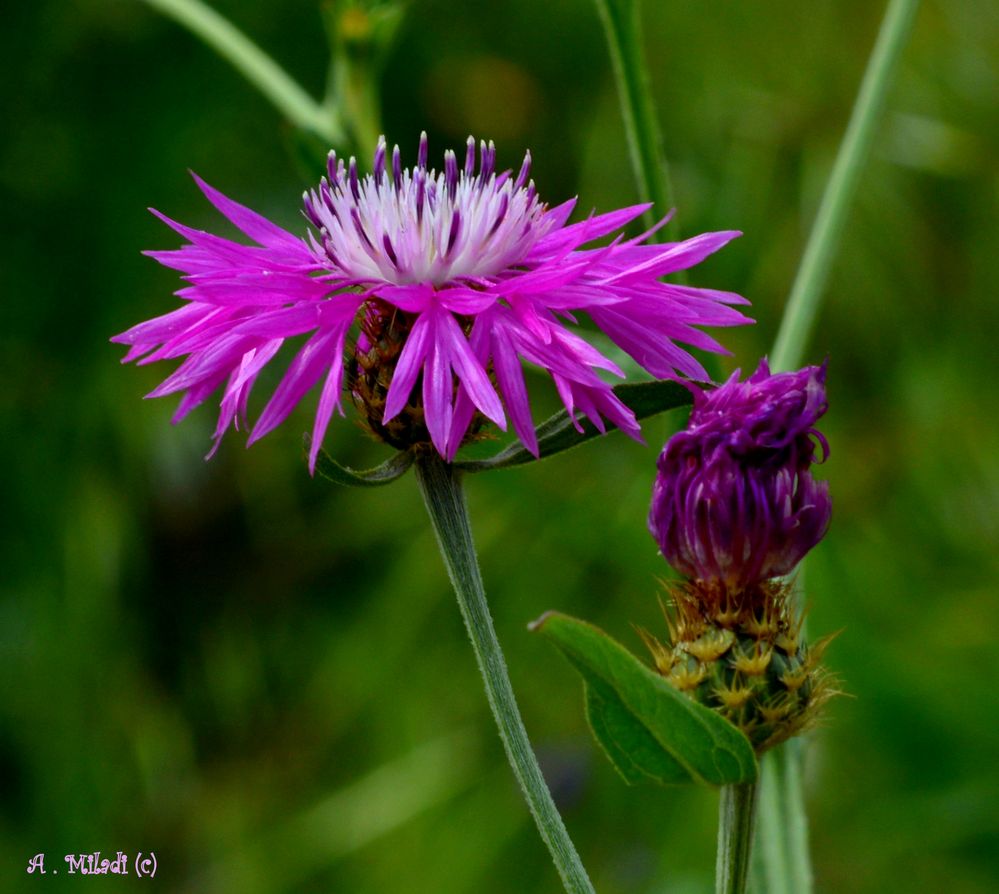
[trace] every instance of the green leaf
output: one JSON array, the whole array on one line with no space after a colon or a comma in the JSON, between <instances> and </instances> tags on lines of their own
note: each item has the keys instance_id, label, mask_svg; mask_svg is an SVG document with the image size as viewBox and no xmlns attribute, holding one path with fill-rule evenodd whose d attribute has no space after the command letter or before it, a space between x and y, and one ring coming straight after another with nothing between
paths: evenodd
<instances>
[{"instance_id":1,"label":"green leaf","mask_svg":"<svg viewBox=\"0 0 999 894\"><path fill-rule=\"evenodd\" d=\"M327 452L321 450L317 458L316 471L323 477L339 485L355 487L374 487L388 484L402 476L412 465L414 458L412 453L408 451L398 453L377 467L365 470L355 470L337 463Z\"/></svg>"},{"instance_id":2,"label":"green leaf","mask_svg":"<svg viewBox=\"0 0 999 894\"><path fill-rule=\"evenodd\" d=\"M691 781L691 774L660 745L646 728L634 722L633 716L612 687L576 665L585 678L584 687L587 720L595 737L614 766L630 785L653 780L661 784L683 784Z\"/></svg>"},{"instance_id":3,"label":"green leaf","mask_svg":"<svg viewBox=\"0 0 999 894\"><path fill-rule=\"evenodd\" d=\"M596 739L627 782L652 781L665 785L695 782L719 785L756 781L758 770L755 754L747 737L719 714L683 695L596 626L552 611L530 626L544 634L562 651L585 679L587 716Z\"/></svg>"},{"instance_id":4,"label":"green leaf","mask_svg":"<svg viewBox=\"0 0 999 894\"><path fill-rule=\"evenodd\" d=\"M587 420L581 423L582 431L576 429L568 413L564 409L550 417L536 428L540 456L535 457L518 440L489 459L454 463L457 468L470 472L506 468L534 461L574 447L600 435L600 431ZM632 410L639 421L663 411L692 404L692 393L677 381L665 380L640 383L617 385L613 390L616 396ZM607 429L612 430L616 427L609 424Z\"/></svg>"}]
</instances>

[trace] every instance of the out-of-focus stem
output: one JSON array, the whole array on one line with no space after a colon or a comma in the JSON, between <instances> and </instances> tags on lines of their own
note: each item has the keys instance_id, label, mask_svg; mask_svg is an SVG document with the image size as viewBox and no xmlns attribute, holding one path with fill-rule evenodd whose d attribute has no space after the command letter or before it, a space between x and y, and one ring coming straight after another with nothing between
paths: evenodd
<instances>
[{"instance_id":1,"label":"out-of-focus stem","mask_svg":"<svg viewBox=\"0 0 999 894\"><path fill-rule=\"evenodd\" d=\"M357 0L339 0L325 3L322 7L331 53L324 106L337 109L354 148L359 156L370 159L375 151L379 136L383 134L380 89L381 75L388 53L393 45L406 9L403 3L386 3L375 5Z\"/></svg>"},{"instance_id":2,"label":"out-of-focus stem","mask_svg":"<svg viewBox=\"0 0 999 894\"><path fill-rule=\"evenodd\" d=\"M848 212L855 195L860 175L867 160L898 60L911 32L919 0L890 0L856 100L790 294L770 360L772 371L783 371L799 365L814 322Z\"/></svg>"},{"instance_id":3,"label":"out-of-focus stem","mask_svg":"<svg viewBox=\"0 0 999 894\"><path fill-rule=\"evenodd\" d=\"M835 253L862 171L867 160L897 64L910 35L919 5L918 0L890 0L807 244L787 304L774 347L769 356L773 372L789 370L800 365L815 320ZM763 759L760 816L760 843L754 874L762 890L772 894L810 894L814 886L808 848L807 818L804 807L801 765L801 742L793 741L776 748Z\"/></svg>"},{"instance_id":4,"label":"out-of-focus stem","mask_svg":"<svg viewBox=\"0 0 999 894\"><path fill-rule=\"evenodd\" d=\"M141 0L184 26L229 62L281 112L294 124L317 134L328 143L342 145L346 137L336 109L322 107L274 60L228 20L199 0Z\"/></svg>"},{"instance_id":5,"label":"out-of-focus stem","mask_svg":"<svg viewBox=\"0 0 999 894\"><path fill-rule=\"evenodd\" d=\"M654 203L651 211L646 213L645 219L650 226L673 208L674 202L668 164L664 150L662 134L657 119L641 42L638 0L595 0L608 42L633 167L641 200ZM676 238L676 224L672 221L652 238L661 241L663 237ZM681 282L685 281L681 273L674 278Z\"/></svg>"},{"instance_id":6,"label":"out-of-focus stem","mask_svg":"<svg viewBox=\"0 0 999 894\"><path fill-rule=\"evenodd\" d=\"M336 85L336 99L351 130L354 144L360 156L369 160L373 157L379 137L383 132L381 121L380 100L376 79L371 67L364 60L337 54L332 61L333 79Z\"/></svg>"}]
</instances>

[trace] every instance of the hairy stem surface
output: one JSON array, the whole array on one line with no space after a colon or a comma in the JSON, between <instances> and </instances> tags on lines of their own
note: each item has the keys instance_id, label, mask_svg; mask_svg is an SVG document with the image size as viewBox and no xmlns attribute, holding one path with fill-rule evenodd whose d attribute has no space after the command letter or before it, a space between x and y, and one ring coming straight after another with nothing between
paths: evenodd
<instances>
[{"instance_id":1,"label":"hairy stem surface","mask_svg":"<svg viewBox=\"0 0 999 894\"><path fill-rule=\"evenodd\" d=\"M594 891L550 794L532 749L518 709L500 645L490 615L479 570L459 472L434 453L419 457L416 463L417 479L450 577L484 682L487 696L508 758L542 837L549 849L566 891L572 894L590 894Z\"/></svg>"}]
</instances>

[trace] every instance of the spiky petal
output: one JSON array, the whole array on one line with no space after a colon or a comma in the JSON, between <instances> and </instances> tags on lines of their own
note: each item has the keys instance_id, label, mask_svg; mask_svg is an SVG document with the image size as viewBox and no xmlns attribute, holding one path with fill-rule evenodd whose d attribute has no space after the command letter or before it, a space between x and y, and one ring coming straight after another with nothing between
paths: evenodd
<instances>
[{"instance_id":1,"label":"spiky petal","mask_svg":"<svg viewBox=\"0 0 999 894\"><path fill-rule=\"evenodd\" d=\"M305 215L313 229L300 239L195 178L208 200L256 244L244 245L161 218L188 241L179 249L148 254L185 275L181 309L134 327L112 340L132 346L125 360L186 359L150 396L183 393L177 421L221 388L216 446L228 427L245 423L248 401L259 374L289 339L304 338L276 389L251 428L250 444L280 425L311 388L320 387L309 463L313 468L332 413L340 408L346 378L356 401L370 394L377 432L388 431L396 417L412 417L391 427L403 439L428 440L448 460L484 418L505 429L507 413L526 447L538 451L521 364L525 360L550 374L567 409L603 428L606 419L639 439L639 427L631 410L618 399L602 374L623 375L622 371L575 332L576 314L583 312L646 370L657 377L709 378L700 364L678 342L721 353L723 347L696 327L738 325L751 321L732 306L748 302L736 294L663 283L661 276L692 266L739 234L733 231L703 234L683 242L659 245L618 238L599 248L584 246L620 230L649 208L642 204L568 224L574 201L550 209L541 202L529 176L530 154L517 174L496 171L496 147L469 139L461 166L453 151L445 154L443 170L427 169L428 144L424 133L413 169L403 169L398 146L390 155L380 140L370 174L362 176L353 157L346 162L330 153L326 178L304 196ZM354 358L344 358L356 329ZM384 321L384 328L371 332L372 321Z\"/></svg>"}]
</instances>

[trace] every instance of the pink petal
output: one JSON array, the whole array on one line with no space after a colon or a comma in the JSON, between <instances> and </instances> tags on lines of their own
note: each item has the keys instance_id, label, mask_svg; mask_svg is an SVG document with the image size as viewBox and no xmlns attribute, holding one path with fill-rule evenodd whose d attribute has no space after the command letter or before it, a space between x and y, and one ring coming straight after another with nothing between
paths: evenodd
<instances>
[{"instance_id":1,"label":"pink petal","mask_svg":"<svg viewBox=\"0 0 999 894\"><path fill-rule=\"evenodd\" d=\"M237 336L226 336L216 340L205 350L190 355L177 370L146 396L150 398L158 397L197 386L206 379L218 380L219 385L237 363L242 354L254 346L252 340Z\"/></svg>"},{"instance_id":2,"label":"pink petal","mask_svg":"<svg viewBox=\"0 0 999 894\"><path fill-rule=\"evenodd\" d=\"M437 292L436 297L440 306L454 313L473 316L482 313L498 301L498 296L491 290L481 290L465 288L459 286L444 288Z\"/></svg>"},{"instance_id":3,"label":"pink petal","mask_svg":"<svg viewBox=\"0 0 999 894\"><path fill-rule=\"evenodd\" d=\"M567 247L575 248L623 227L652 207L650 202L620 209L615 211L591 217L585 220L550 233L537 242L529 256L531 258L557 253Z\"/></svg>"},{"instance_id":4,"label":"pink petal","mask_svg":"<svg viewBox=\"0 0 999 894\"><path fill-rule=\"evenodd\" d=\"M271 311L260 312L235 326L232 331L246 335L251 335L269 338L287 338L302 334L317 328L319 321L319 307L315 302Z\"/></svg>"},{"instance_id":5,"label":"pink petal","mask_svg":"<svg viewBox=\"0 0 999 894\"><path fill-rule=\"evenodd\" d=\"M428 284L396 285L388 284L384 285L380 284L373 290L376 295L401 310L411 313L421 313L426 311L430 306L435 294L433 286Z\"/></svg>"},{"instance_id":6,"label":"pink petal","mask_svg":"<svg viewBox=\"0 0 999 894\"><path fill-rule=\"evenodd\" d=\"M452 461L464 438L476 409L463 384L459 383L448 441L448 452L444 459ZM489 349L492 313L485 311L475 319L469 338L469 348L479 363L485 367L489 359Z\"/></svg>"},{"instance_id":7,"label":"pink petal","mask_svg":"<svg viewBox=\"0 0 999 894\"><path fill-rule=\"evenodd\" d=\"M339 409L342 414L341 399L343 380L343 359L344 343L347 327L343 328L337 335L335 346L334 359L323 387L317 409L309 456L309 474L314 474L319 451L334 409Z\"/></svg>"},{"instance_id":8,"label":"pink petal","mask_svg":"<svg viewBox=\"0 0 999 894\"><path fill-rule=\"evenodd\" d=\"M205 182L195 172L190 173L198 186L211 203L228 219L245 234L262 245L269 247L294 248L305 245L300 239L267 219L258 213L225 196Z\"/></svg>"},{"instance_id":9,"label":"pink petal","mask_svg":"<svg viewBox=\"0 0 999 894\"><path fill-rule=\"evenodd\" d=\"M115 343L121 343L134 345L159 343L172 336L184 331L190 326L215 312L215 308L209 308L195 304L186 304L180 308L158 317L142 322L120 334L113 336L110 340Z\"/></svg>"},{"instance_id":10,"label":"pink petal","mask_svg":"<svg viewBox=\"0 0 999 894\"><path fill-rule=\"evenodd\" d=\"M429 355L423 369L423 400L426 424L432 441L440 454L444 457L448 451L448 438L451 427L452 409L451 398L453 387L453 379L449 365L435 333L431 338Z\"/></svg>"},{"instance_id":11,"label":"pink petal","mask_svg":"<svg viewBox=\"0 0 999 894\"><path fill-rule=\"evenodd\" d=\"M523 369L516 353L505 332L498 330L494 338L494 369L516 432L527 449L536 456L540 454L533 420L531 416L529 398L524 379Z\"/></svg>"},{"instance_id":12,"label":"pink petal","mask_svg":"<svg viewBox=\"0 0 999 894\"><path fill-rule=\"evenodd\" d=\"M603 369L621 378L625 377L624 371L616 364L583 339L564 328L559 326L552 326L553 337L578 361L592 367Z\"/></svg>"},{"instance_id":13,"label":"pink petal","mask_svg":"<svg viewBox=\"0 0 999 894\"><path fill-rule=\"evenodd\" d=\"M322 374L335 360L334 348L337 332L318 332L308 340L296 356L278 387L260 415L248 440L247 446L259 440L283 422L305 394L317 381Z\"/></svg>"},{"instance_id":14,"label":"pink petal","mask_svg":"<svg viewBox=\"0 0 999 894\"><path fill-rule=\"evenodd\" d=\"M560 375L552 373L557 392L565 408L574 427L578 432L582 433L583 429L581 424L575 414L575 400L571 382Z\"/></svg>"},{"instance_id":15,"label":"pink petal","mask_svg":"<svg viewBox=\"0 0 999 894\"><path fill-rule=\"evenodd\" d=\"M190 388L182 398L177 409L171 418L172 424L177 424L219 387L227 376L227 369L219 368L209 376Z\"/></svg>"},{"instance_id":16,"label":"pink petal","mask_svg":"<svg viewBox=\"0 0 999 894\"><path fill-rule=\"evenodd\" d=\"M704 233L682 242L666 246L660 254L638 265L624 269L606 280L609 284L619 279L635 277L656 277L693 266L741 234L737 231L725 231L714 233Z\"/></svg>"},{"instance_id":17,"label":"pink petal","mask_svg":"<svg viewBox=\"0 0 999 894\"><path fill-rule=\"evenodd\" d=\"M437 323L435 327L435 335L443 354L454 367L462 384L477 408L503 430L506 430L506 422L501 403L485 371L470 349L464 334L449 312L443 310L437 314Z\"/></svg>"},{"instance_id":18,"label":"pink petal","mask_svg":"<svg viewBox=\"0 0 999 894\"><path fill-rule=\"evenodd\" d=\"M256 349L252 349L244 354L239 367L232 372L220 403L220 411L213 437L214 443L206 458L214 456L229 425L238 420L240 414L244 414L250 393L260 371L275 354L283 343L283 339L276 339Z\"/></svg>"},{"instance_id":19,"label":"pink petal","mask_svg":"<svg viewBox=\"0 0 999 894\"><path fill-rule=\"evenodd\" d=\"M571 215L577 203L577 198L572 198L555 207L550 209L545 215L543 219L545 225L551 227L551 232L563 229L567 220Z\"/></svg>"},{"instance_id":20,"label":"pink petal","mask_svg":"<svg viewBox=\"0 0 999 894\"><path fill-rule=\"evenodd\" d=\"M677 370L688 376L702 381L708 378L706 371L692 356L675 345L667 338L627 314L604 308L595 308L590 312L595 323L617 344L645 369L658 378L674 378Z\"/></svg>"},{"instance_id":21,"label":"pink petal","mask_svg":"<svg viewBox=\"0 0 999 894\"><path fill-rule=\"evenodd\" d=\"M417 320L407 338L395 368L386 398L382 422L386 423L393 418L406 406L426 356L430 340L430 314L423 314Z\"/></svg>"}]
</instances>

